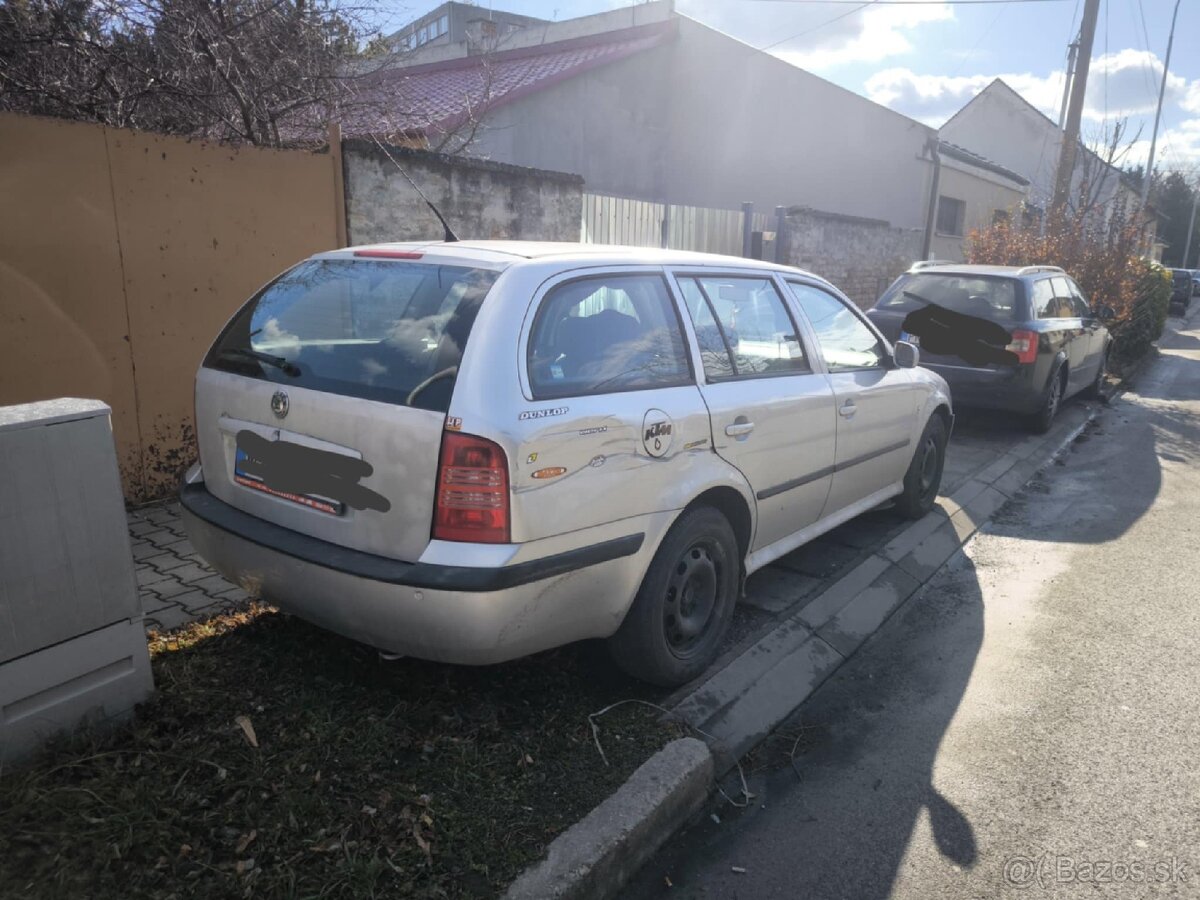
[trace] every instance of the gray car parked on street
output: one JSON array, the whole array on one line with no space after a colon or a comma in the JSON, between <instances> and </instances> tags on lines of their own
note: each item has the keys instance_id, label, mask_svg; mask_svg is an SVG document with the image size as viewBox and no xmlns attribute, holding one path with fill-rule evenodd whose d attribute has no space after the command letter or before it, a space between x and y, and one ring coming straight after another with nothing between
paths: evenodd
<instances>
[{"instance_id":1,"label":"gray car parked on street","mask_svg":"<svg viewBox=\"0 0 1200 900\"><path fill-rule=\"evenodd\" d=\"M187 531L198 552L225 576L292 613L390 653L468 664L494 663L586 638L607 638L617 663L642 679L673 686L699 675L717 653L745 576L841 523L890 499L908 516L922 516L935 502L952 421L950 396L942 377L920 368L912 345L892 345L828 282L800 270L750 260L677 252L562 244L456 242L359 247L314 255L264 287L226 325L196 375L196 416L200 461L187 475L180 494Z\"/></svg>"},{"instance_id":2,"label":"gray car parked on street","mask_svg":"<svg viewBox=\"0 0 1200 900\"><path fill-rule=\"evenodd\" d=\"M1050 266L1017 267L955 264L916 265L891 285L867 314L889 340L907 340L922 345L922 364L943 376L950 386L957 406L1009 411L1027 415L1034 431L1048 431L1063 401L1078 393L1098 397L1104 382L1112 338L1103 322L1112 318L1114 312L1106 307L1094 310L1073 280L1061 268Z\"/></svg>"}]
</instances>

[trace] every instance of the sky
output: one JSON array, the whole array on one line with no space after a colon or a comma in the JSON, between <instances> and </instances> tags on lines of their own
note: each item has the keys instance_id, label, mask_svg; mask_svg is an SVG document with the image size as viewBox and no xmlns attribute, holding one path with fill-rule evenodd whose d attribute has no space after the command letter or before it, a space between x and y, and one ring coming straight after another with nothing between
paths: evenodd
<instances>
[{"instance_id":1,"label":"sky","mask_svg":"<svg viewBox=\"0 0 1200 900\"><path fill-rule=\"evenodd\" d=\"M676 0L676 10L913 118L937 127L997 75L1057 122L1062 98L1067 45L1078 31L1083 0L1035 0L1028 2L927 3L900 5L834 3L827 0ZM1124 119L1128 162L1146 161L1175 0L1101 0L1081 135L1090 144L1103 142ZM1200 179L1200 0L1181 0L1159 134L1155 168L1181 170ZM565 19L630 5L607 0L485 0L478 5L552 19ZM397 27L436 6L438 1L382 0L389 7L386 24Z\"/></svg>"}]
</instances>

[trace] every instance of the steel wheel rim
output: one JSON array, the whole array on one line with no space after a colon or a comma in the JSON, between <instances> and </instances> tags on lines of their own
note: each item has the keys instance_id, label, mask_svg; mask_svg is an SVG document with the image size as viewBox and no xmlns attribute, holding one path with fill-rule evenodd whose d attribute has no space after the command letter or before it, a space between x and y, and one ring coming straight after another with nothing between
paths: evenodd
<instances>
[{"instance_id":1,"label":"steel wheel rim","mask_svg":"<svg viewBox=\"0 0 1200 900\"><path fill-rule=\"evenodd\" d=\"M704 640L717 608L718 595L720 588L720 568L715 559L714 548L708 540L700 540L689 546L676 562L667 583L663 607L663 632L668 646L673 654L680 658L692 655Z\"/></svg>"}]
</instances>

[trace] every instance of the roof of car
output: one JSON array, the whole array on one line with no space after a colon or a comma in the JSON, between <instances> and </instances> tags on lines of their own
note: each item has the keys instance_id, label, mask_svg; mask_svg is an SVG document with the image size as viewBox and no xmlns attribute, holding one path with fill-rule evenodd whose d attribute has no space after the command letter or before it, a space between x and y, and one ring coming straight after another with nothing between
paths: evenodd
<instances>
[{"instance_id":1,"label":"roof of car","mask_svg":"<svg viewBox=\"0 0 1200 900\"><path fill-rule=\"evenodd\" d=\"M1016 266L953 264L926 266L912 271L921 274L940 274L964 276L995 276L1022 277L1043 274L1066 274L1060 269L1048 266Z\"/></svg>"},{"instance_id":2,"label":"roof of car","mask_svg":"<svg viewBox=\"0 0 1200 900\"><path fill-rule=\"evenodd\" d=\"M575 258L592 265L639 263L652 265L695 266L738 268L748 267L817 276L797 268L757 259L669 249L567 242L480 240L463 240L455 242L436 241L385 243L354 246L318 255L323 256L367 255L376 253L401 252L417 253L434 258L474 259L491 264L517 261L522 259Z\"/></svg>"}]
</instances>

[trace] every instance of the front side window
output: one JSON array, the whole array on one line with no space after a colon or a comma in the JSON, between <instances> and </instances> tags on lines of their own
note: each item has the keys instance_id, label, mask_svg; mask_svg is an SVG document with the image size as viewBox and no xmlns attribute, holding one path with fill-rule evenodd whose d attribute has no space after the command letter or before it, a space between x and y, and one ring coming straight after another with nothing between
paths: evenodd
<instances>
[{"instance_id":1,"label":"front side window","mask_svg":"<svg viewBox=\"0 0 1200 900\"><path fill-rule=\"evenodd\" d=\"M1073 306L1075 311L1075 315L1080 318L1087 318L1091 317L1091 309L1085 297L1079 287L1073 280L1068 278L1068 284L1071 291Z\"/></svg>"},{"instance_id":2,"label":"front side window","mask_svg":"<svg viewBox=\"0 0 1200 900\"><path fill-rule=\"evenodd\" d=\"M882 367L887 356L883 343L844 302L823 290L805 283L789 282L789 286L815 331L827 366L830 372Z\"/></svg>"},{"instance_id":3,"label":"front side window","mask_svg":"<svg viewBox=\"0 0 1200 900\"><path fill-rule=\"evenodd\" d=\"M690 383L692 379L680 322L661 274L616 274L570 281L552 288L542 301L534 321L528 351L529 380L535 400L600 393L667 387Z\"/></svg>"},{"instance_id":4,"label":"front side window","mask_svg":"<svg viewBox=\"0 0 1200 900\"><path fill-rule=\"evenodd\" d=\"M806 373L811 371L794 323L772 281L766 278L716 276L712 277L680 277L678 281L694 325L706 375L710 381L724 378Z\"/></svg>"},{"instance_id":5,"label":"front side window","mask_svg":"<svg viewBox=\"0 0 1200 900\"><path fill-rule=\"evenodd\" d=\"M303 262L272 283L238 313L207 356L204 365L278 383L446 412L464 349L478 310L499 273L480 269L396 261L325 259Z\"/></svg>"}]
</instances>

